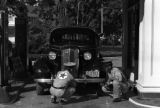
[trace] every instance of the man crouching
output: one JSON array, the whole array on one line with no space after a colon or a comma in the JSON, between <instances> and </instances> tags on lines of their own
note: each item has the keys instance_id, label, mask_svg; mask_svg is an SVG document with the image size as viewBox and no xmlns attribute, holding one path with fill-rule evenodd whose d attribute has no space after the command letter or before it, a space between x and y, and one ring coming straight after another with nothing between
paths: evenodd
<instances>
[{"instance_id":1,"label":"man crouching","mask_svg":"<svg viewBox=\"0 0 160 108\"><path fill-rule=\"evenodd\" d=\"M63 71L59 71L57 74L55 79L54 80L50 89L51 97L51 101L52 103L56 103L58 102L60 103L66 101L75 93L76 89L76 83L73 77L69 71L67 70Z\"/></svg>"},{"instance_id":2,"label":"man crouching","mask_svg":"<svg viewBox=\"0 0 160 108\"><path fill-rule=\"evenodd\" d=\"M111 62L107 64L109 65L105 68L106 70L107 75L108 73L108 81L104 84L106 85L102 86L102 91L103 91L107 93L108 92L108 88L111 84L113 87L113 102L117 102L121 101L121 98L128 99L127 94L127 93L129 89L129 83L127 81L126 77L125 77L120 69L115 67L112 67L112 62Z\"/></svg>"}]
</instances>

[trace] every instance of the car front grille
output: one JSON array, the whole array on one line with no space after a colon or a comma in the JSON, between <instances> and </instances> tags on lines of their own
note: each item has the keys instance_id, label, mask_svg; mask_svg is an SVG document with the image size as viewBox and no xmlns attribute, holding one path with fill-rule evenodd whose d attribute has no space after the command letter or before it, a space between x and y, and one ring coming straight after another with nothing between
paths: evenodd
<instances>
[{"instance_id":1,"label":"car front grille","mask_svg":"<svg viewBox=\"0 0 160 108\"><path fill-rule=\"evenodd\" d=\"M72 69L69 71L73 71L71 73L75 76L73 77L77 77L78 73L79 61L79 49L78 49L69 48L62 50L62 63L61 61L62 65L61 64L62 68L61 66L62 70L68 69Z\"/></svg>"}]
</instances>

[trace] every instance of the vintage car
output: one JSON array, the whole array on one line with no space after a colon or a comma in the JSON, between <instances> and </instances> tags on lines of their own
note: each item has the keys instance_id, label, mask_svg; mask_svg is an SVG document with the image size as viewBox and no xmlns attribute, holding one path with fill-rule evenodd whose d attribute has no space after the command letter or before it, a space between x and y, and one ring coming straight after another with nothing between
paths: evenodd
<instances>
[{"instance_id":1,"label":"vintage car","mask_svg":"<svg viewBox=\"0 0 160 108\"><path fill-rule=\"evenodd\" d=\"M61 70L65 70L68 69L74 77L77 83L77 91L82 92L87 91L89 90L94 91L99 95L101 90L101 86L99 85L105 81L106 75L106 74L103 68L103 59L100 53L99 48L100 50L100 43L99 45L100 38L98 34L92 30L88 28L80 27L66 27L62 28L57 28L52 31L50 35L49 44L49 49L48 54L43 54L45 55L35 61L33 70L34 70L35 75L36 87L37 93L38 95L43 94L45 88L50 87L53 80L57 72Z\"/></svg>"}]
</instances>

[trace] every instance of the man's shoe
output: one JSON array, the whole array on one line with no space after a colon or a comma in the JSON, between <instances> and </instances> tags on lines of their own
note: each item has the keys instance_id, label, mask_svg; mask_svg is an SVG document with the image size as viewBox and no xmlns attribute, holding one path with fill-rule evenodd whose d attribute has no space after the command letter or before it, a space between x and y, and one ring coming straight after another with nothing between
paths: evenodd
<instances>
[{"instance_id":1,"label":"man's shoe","mask_svg":"<svg viewBox=\"0 0 160 108\"><path fill-rule=\"evenodd\" d=\"M113 102L120 102L121 100L121 98L115 98L114 97Z\"/></svg>"},{"instance_id":2,"label":"man's shoe","mask_svg":"<svg viewBox=\"0 0 160 108\"><path fill-rule=\"evenodd\" d=\"M59 103L63 105L66 104L67 104L67 100L63 99L60 99Z\"/></svg>"}]
</instances>

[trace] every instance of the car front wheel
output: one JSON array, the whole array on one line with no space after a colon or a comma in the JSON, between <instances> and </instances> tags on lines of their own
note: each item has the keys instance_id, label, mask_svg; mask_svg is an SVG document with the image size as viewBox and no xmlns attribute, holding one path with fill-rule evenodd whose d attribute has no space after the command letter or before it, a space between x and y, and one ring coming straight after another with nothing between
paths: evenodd
<instances>
[{"instance_id":1,"label":"car front wheel","mask_svg":"<svg viewBox=\"0 0 160 108\"><path fill-rule=\"evenodd\" d=\"M99 98L100 97L105 95L103 91L102 92L102 87L99 83L97 89L96 94Z\"/></svg>"}]
</instances>

